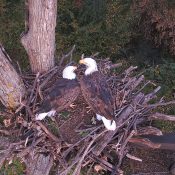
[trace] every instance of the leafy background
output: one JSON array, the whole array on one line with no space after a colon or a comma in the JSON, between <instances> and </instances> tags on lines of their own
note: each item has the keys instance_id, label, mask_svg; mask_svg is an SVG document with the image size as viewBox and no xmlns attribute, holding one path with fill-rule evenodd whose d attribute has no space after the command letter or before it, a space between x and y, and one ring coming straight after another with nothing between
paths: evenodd
<instances>
[{"instance_id":1,"label":"leafy background","mask_svg":"<svg viewBox=\"0 0 175 175\"><path fill-rule=\"evenodd\" d=\"M79 60L82 53L86 55L91 55L99 51L99 57L109 57L114 62L122 62L125 68L131 65L136 65L139 67L138 71L143 72L147 79L151 80L157 84L163 86L159 96L165 96L166 99L173 99L175 95L175 36L174 30L175 24L175 0L115 0L58 0L58 11L56 33L56 54L55 59L58 60L60 56L70 50L73 45L76 44L76 50L74 54L75 61ZM24 0L0 0L0 41L14 62L15 63L18 61L24 71L29 65L26 52L20 43L20 36L24 30L25 12L24 8L25 4ZM168 131L175 129L175 126L170 123L157 122L155 125L163 130ZM174 106L166 108L164 112L171 114L175 114ZM21 173L21 165L14 161L13 166L19 168ZM5 170L11 172L7 167Z\"/></svg>"}]
</instances>

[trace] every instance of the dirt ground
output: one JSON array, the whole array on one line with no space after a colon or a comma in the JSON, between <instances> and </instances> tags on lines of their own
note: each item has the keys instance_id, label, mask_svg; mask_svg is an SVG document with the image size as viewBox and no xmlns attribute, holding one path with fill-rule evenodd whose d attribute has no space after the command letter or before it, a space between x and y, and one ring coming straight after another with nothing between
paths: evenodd
<instances>
[{"instance_id":1,"label":"dirt ground","mask_svg":"<svg viewBox=\"0 0 175 175\"><path fill-rule=\"evenodd\" d=\"M175 152L163 150L153 150L140 148L133 145L131 145L131 150L130 154L142 159L142 162L140 162L126 158L123 162L122 169L124 171L124 175L170 175L169 170L170 167L175 160ZM67 118L70 118L65 121L65 117L62 122L60 120L60 125L59 132L63 140L71 144L76 142L81 139L82 136L84 136L82 132L78 132L81 131L81 127L91 126L92 127L93 126L92 121L92 117L96 118L95 117L95 114L89 109L87 104L83 100L82 96L80 96L77 101L78 101L79 107L68 108L67 110L68 114L66 115L71 115L71 117L68 116ZM109 173L101 172L100 174L111 174ZM98 123L97 121L97 125L101 123L100 122ZM77 105L77 102L74 103Z\"/></svg>"},{"instance_id":2,"label":"dirt ground","mask_svg":"<svg viewBox=\"0 0 175 175\"><path fill-rule=\"evenodd\" d=\"M126 158L124 160L121 168L124 172L124 175L170 175L169 170L170 167L175 160L175 155L172 151L158 150L148 150L141 148L136 147L133 145L131 145L131 149L129 153L143 160L140 162ZM102 123L95 119L95 115L85 102L82 96L80 95L76 101L73 103L77 106L71 107L70 107L61 113L59 115L57 123L59 128L59 134L63 140L70 144L76 143L78 141L84 136L85 136L86 132L81 131L81 128L85 129L83 128L95 127ZM110 173L106 172L100 172L97 174L103 174L110 175ZM115 164L115 162L112 163Z\"/></svg>"},{"instance_id":3,"label":"dirt ground","mask_svg":"<svg viewBox=\"0 0 175 175\"><path fill-rule=\"evenodd\" d=\"M85 133L84 134L81 130L81 128L85 128L88 126L92 127L93 125L91 121L92 117L95 117L95 114L89 109L87 104L84 101L83 97L80 95L73 105L75 104L76 106L68 108L67 111L68 112L67 117L69 119L66 119L66 115L64 119L63 117L63 122L60 121L59 133L63 140L70 144L72 144L76 142L81 139L82 135L83 137ZM64 113L65 112L61 113L64 114Z\"/></svg>"},{"instance_id":4,"label":"dirt ground","mask_svg":"<svg viewBox=\"0 0 175 175\"><path fill-rule=\"evenodd\" d=\"M130 153L135 156L142 159L142 162L139 162L134 160L130 160L127 158L125 159L123 163L122 170L124 170L125 173L123 174L128 175L171 175L169 171L169 169L172 164L175 160L175 152L171 151L163 150L154 150L148 149L138 148L132 145L132 148Z\"/></svg>"}]
</instances>

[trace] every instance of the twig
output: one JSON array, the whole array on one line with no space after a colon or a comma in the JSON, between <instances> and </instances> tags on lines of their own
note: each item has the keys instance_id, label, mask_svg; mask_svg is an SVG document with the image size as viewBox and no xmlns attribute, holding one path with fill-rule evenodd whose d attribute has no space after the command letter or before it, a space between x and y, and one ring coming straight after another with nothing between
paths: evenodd
<instances>
[{"instance_id":1,"label":"twig","mask_svg":"<svg viewBox=\"0 0 175 175\"><path fill-rule=\"evenodd\" d=\"M22 110L22 108L25 106L22 104L16 109L15 113L17 113Z\"/></svg>"},{"instance_id":2,"label":"twig","mask_svg":"<svg viewBox=\"0 0 175 175\"><path fill-rule=\"evenodd\" d=\"M99 52L94 53L96 54L91 55L92 58L97 56L101 53Z\"/></svg>"},{"instance_id":3,"label":"twig","mask_svg":"<svg viewBox=\"0 0 175 175\"><path fill-rule=\"evenodd\" d=\"M40 121L35 122L38 124L47 135L47 136L56 142L60 142L60 140L49 131Z\"/></svg>"},{"instance_id":4,"label":"twig","mask_svg":"<svg viewBox=\"0 0 175 175\"><path fill-rule=\"evenodd\" d=\"M22 158L27 155L34 147L37 146L40 142L44 140L44 137L41 137L36 140L32 145L29 146L24 148L26 148L17 154L17 157ZM27 142L25 141L25 142ZM25 144L25 143L24 143ZM25 146L25 145L24 146Z\"/></svg>"},{"instance_id":5,"label":"twig","mask_svg":"<svg viewBox=\"0 0 175 175\"><path fill-rule=\"evenodd\" d=\"M18 61L17 60L17 64L20 75L22 75L22 71Z\"/></svg>"},{"instance_id":6,"label":"twig","mask_svg":"<svg viewBox=\"0 0 175 175\"><path fill-rule=\"evenodd\" d=\"M175 121L175 115L167 115L159 113L154 113L156 114L153 114L147 118L150 120L155 119L156 120L160 120L171 121Z\"/></svg>"},{"instance_id":7,"label":"twig","mask_svg":"<svg viewBox=\"0 0 175 175\"><path fill-rule=\"evenodd\" d=\"M104 131L96 136L94 136L94 137L87 147L85 151L84 152L84 153L79 161L79 162L74 171L72 175L79 175L80 174L81 166L82 163L84 159L92 145L95 141L95 140L105 133L107 130Z\"/></svg>"},{"instance_id":8,"label":"twig","mask_svg":"<svg viewBox=\"0 0 175 175\"><path fill-rule=\"evenodd\" d=\"M8 136L12 134L8 131L6 130L0 130L0 133L4 134Z\"/></svg>"},{"instance_id":9,"label":"twig","mask_svg":"<svg viewBox=\"0 0 175 175\"><path fill-rule=\"evenodd\" d=\"M94 127L83 129L76 129L75 132L85 132L93 130L97 128L96 126Z\"/></svg>"},{"instance_id":10,"label":"twig","mask_svg":"<svg viewBox=\"0 0 175 175\"><path fill-rule=\"evenodd\" d=\"M1 49L3 53L6 57L8 60L8 61L12 63L12 61L10 57L7 53L5 49L0 42L0 49Z\"/></svg>"},{"instance_id":11,"label":"twig","mask_svg":"<svg viewBox=\"0 0 175 175\"><path fill-rule=\"evenodd\" d=\"M171 101L169 102L161 103L148 105L147 107L154 107L155 108L161 106L165 106L173 104L175 104L175 101Z\"/></svg>"},{"instance_id":12,"label":"twig","mask_svg":"<svg viewBox=\"0 0 175 175\"><path fill-rule=\"evenodd\" d=\"M87 172L87 175L91 175L90 174L92 170L93 165L94 167L94 161L90 166Z\"/></svg>"},{"instance_id":13,"label":"twig","mask_svg":"<svg viewBox=\"0 0 175 175\"><path fill-rule=\"evenodd\" d=\"M38 72L36 75L36 77L34 81L32 90L30 94L30 96L28 100L27 105L31 105L29 104L33 101L32 100L34 93L35 90L37 85L40 73Z\"/></svg>"},{"instance_id":14,"label":"twig","mask_svg":"<svg viewBox=\"0 0 175 175\"><path fill-rule=\"evenodd\" d=\"M159 129L151 126L147 126L145 127L141 127L138 129L137 130L136 136L137 134L137 136L144 135L160 135L158 136L163 135L162 131Z\"/></svg>"},{"instance_id":15,"label":"twig","mask_svg":"<svg viewBox=\"0 0 175 175\"><path fill-rule=\"evenodd\" d=\"M85 150L82 156L78 162L78 163L72 175L79 175L81 170L81 166L83 162L85 157L92 149L91 147L94 142L94 141L93 139Z\"/></svg>"},{"instance_id":16,"label":"twig","mask_svg":"<svg viewBox=\"0 0 175 175\"><path fill-rule=\"evenodd\" d=\"M72 54L75 49L75 45L73 45L72 49L65 55L63 55L59 63L59 66L61 66L65 58L66 58L72 55Z\"/></svg>"},{"instance_id":17,"label":"twig","mask_svg":"<svg viewBox=\"0 0 175 175\"><path fill-rule=\"evenodd\" d=\"M169 172L151 172L149 173L143 173L131 174L134 175L169 175L171 173Z\"/></svg>"},{"instance_id":18,"label":"twig","mask_svg":"<svg viewBox=\"0 0 175 175\"><path fill-rule=\"evenodd\" d=\"M127 152L126 157L128 157L130 159L135 160L141 162L142 162L142 159L139 158L128 153Z\"/></svg>"},{"instance_id":19,"label":"twig","mask_svg":"<svg viewBox=\"0 0 175 175\"><path fill-rule=\"evenodd\" d=\"M92 131L87 135L71 146L63 153L63 157L65 157L66 158L69 153L73 148L74 147L81 143L83 141L87 138L89 137L99 129L103 126L100 126L98 127Z\"/></svg>"},{"instance_id":20,"label":"twig","mask_svg":"<svg viewBox=\"0 0 175 175\"><path fill-rule=\"evenodd\" d=\"M39 87L39 88L41 91L44 87L51 79L57 72L57 69L54 69L52 73L48 76L47 77L42 83Z\"/></svg>"},{"instance_id":21,"label":"twig","mask_svg":"<svg viewBox=\"0 0 175 175\"><path fill-rule=\"evenodd\" d=\"M115 175L115 174L118 170L121 165L124 155L124 150L127 144L131 138L135 133L134 129L132 132L131 130L131 132L124 142L123 143L120 150L119 155L119 162L117 163L115 168L111 174L111 175Z\"/></svg>"},{"instance_id":22,"label":"twig","mask_svg":"<svg viewBox=\"0 0 175 175\"><path fill-rule=\"evenodd\" d=\"M150 81L146 82L136 93L137 94L143 90L147 85L152 84Z\"/></svg>"},{"instance_id":23,"label":"twig","mask_svg":"<svg viewBox=\"0 0 175 175\"><path fill-rule=\"evenodd\" d=\"M114 69L122 66L122 63L117 63L115 64L110 65L106 68L110 69Z\"/></svg>"},{"instance_id":24,"label":"twig","mask_svg":"<svg viewBox=\"0 0 175 175\"><path fill-rule=\"evenodd\" d=\"M49 74L53 71L58 70L58 66L56 66L54 67L45 73L40 76L40 78L48 77Z\"/></svg>"},{"instance_id":25,"label":"twig","mask_svg":"<svg viewBox=\"0 0 175 175\"><path fill-rule=\"evenodd\" d=\"M101 164L99 165L105 166L103 167L109 171L112 171L114 168L114 166L110 163L104 160L99 158L99 157L95 155L91 155L91 157L97 161L99 161L97 162Z\"/></svg>"},{"instance_id":26,"label":"twig","mask_svg":"<svg viewBox=\"0 0 175 175\"><path fill-rule=\"evenodd\" d=\"M150 93L145 96L145 99L143 104L145 104L149 102L149 101L155 97L155 94L162 88L159 86L155 89L154 90L154 91Z\"/></svg>"},{"instance_id":27,"label":"twig","mask_svg":"<svg viewBox=\"0 0 175 175\"><path fill-rule=\"evenodd\" d=\"M3 117L13 117L15 115L13 114L8 112L2 111L0 111L0 116Z\"/></svg>"},{"instance_id":28,"label":"twig","mask_svg":"<svg viewBox=\"0 0 175 175\"><path fill-rule=\"evenodd\" d=\"M127 70L125 70L126 77L127 76L134 70L138 68L137 66L133 67L134 66L130 66Z\"/></svg>"},{"instance_id":29,"label":"twig","mask_svg":"<svg viewBox=\"0 0 175 175\"><path fill-rule=\"evenodd\" d=\"M69 173L69 172L75 164L79 161L80 157L80 156L84 150L84 148L87 146L84 145L79 151L74 159L69 167L65 168L67 169L63 171L58 173L57 175L64 175Z\"/></svg>"}]
</instances>

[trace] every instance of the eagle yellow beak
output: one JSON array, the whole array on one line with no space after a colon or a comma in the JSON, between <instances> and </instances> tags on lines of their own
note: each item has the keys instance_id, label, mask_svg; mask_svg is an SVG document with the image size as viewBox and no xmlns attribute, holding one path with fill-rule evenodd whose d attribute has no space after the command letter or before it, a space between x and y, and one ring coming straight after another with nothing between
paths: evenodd
<instances>
[{"instance_id":1,"label":"eagle yellow beak","mask_svg":"<svg viewBox=\"0 0 175 175\"><path fill-rule=\"evenodd\" d=\"M87 63L83 60L85 59L81 59L79 62L79 64L85 64Z\"/></svg>"}]
</instances>

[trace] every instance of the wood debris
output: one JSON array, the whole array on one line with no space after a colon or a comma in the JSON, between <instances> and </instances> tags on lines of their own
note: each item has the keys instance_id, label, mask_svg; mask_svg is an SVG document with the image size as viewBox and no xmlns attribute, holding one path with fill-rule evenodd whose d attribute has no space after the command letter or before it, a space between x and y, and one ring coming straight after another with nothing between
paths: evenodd
<instances>
[{"instance_id":1,"label":"wood debris","mask_svg":"<svg viewBox=\"0 0 175 175\"><path fill-rule=\"evenodd\" d=\"M6 135L12 134L16 129L16 133L18 141L14 143L11 143L7 150L4 150L4 157L0 163L1 165L11 155L15 155L26 162L27 168L38 173L40 169L44 165L43 160L47 165L47 173L45 170L45 174L48 174L54 162L57 162L57 174L62 175L66 175L71 172L74 175L79 175L82 167L90 167L88 173L94 168L97 172L104 170L112 173L110 175L118 175L124 173L120 169L123 158L127 156L129 158L138 161L142 161L142 159L129 154L129 144L132 137L138 135L153 133L157 133L157 135L162 135L161 131L156 128L146 127L142 127L142 124L150 120L164 120L175 121L173 116L157 113L153 113L154 109L160 106L175 104L175 101L166 102L161 99L153 104L148 103L152 100L156 98L156 94L160 89L159 85L151 92L146 95L143 91L146 86L151 84L151 82L145 80L143 75L132 75L136 68L136 67L130 67L122 73L116 75L109 73L109 69L117 68L120 64L112 64L108 59L106 60L99 61L100 71L107 74L108 78L108 82L115 97L116 101L115 118L116 116L117 129L114 131L106 131L102 124L95 126L93 125L89 127L82 125L80 129L75 129L75 132L79 133L86 132L76 143L70 144L64 141L64 139L59 134L57 135L50 129L48 121L35 121L35 115L41 102L49 87L55 81L56 77L60 77L63 69L62 65L65 58L70 57L69 62L72 58L72 53L75 48L74 46L68 55L63 56L59 65L43 75L27 73L22 76L25 85L28 90L25 99L21 99L21 106L13 113L8 111L0 114L4 117L5 126L1 128L0 132ZM35 159L37 155L39 160L36 165L36 169L33 169L34 165L29 163ZM56 117L53 122L58 130L59 128ZM7 116L10 112L11 120L9 122ZM7 127L9 127L9 123L12 126L7 132ZM25 156L30 155L30 162ZM105 160L102 155L106 156ZM87 111L86 110L84 114L85 116ZM111 152L113 155L111 158Z\"/></svg>"}]
</instances>

